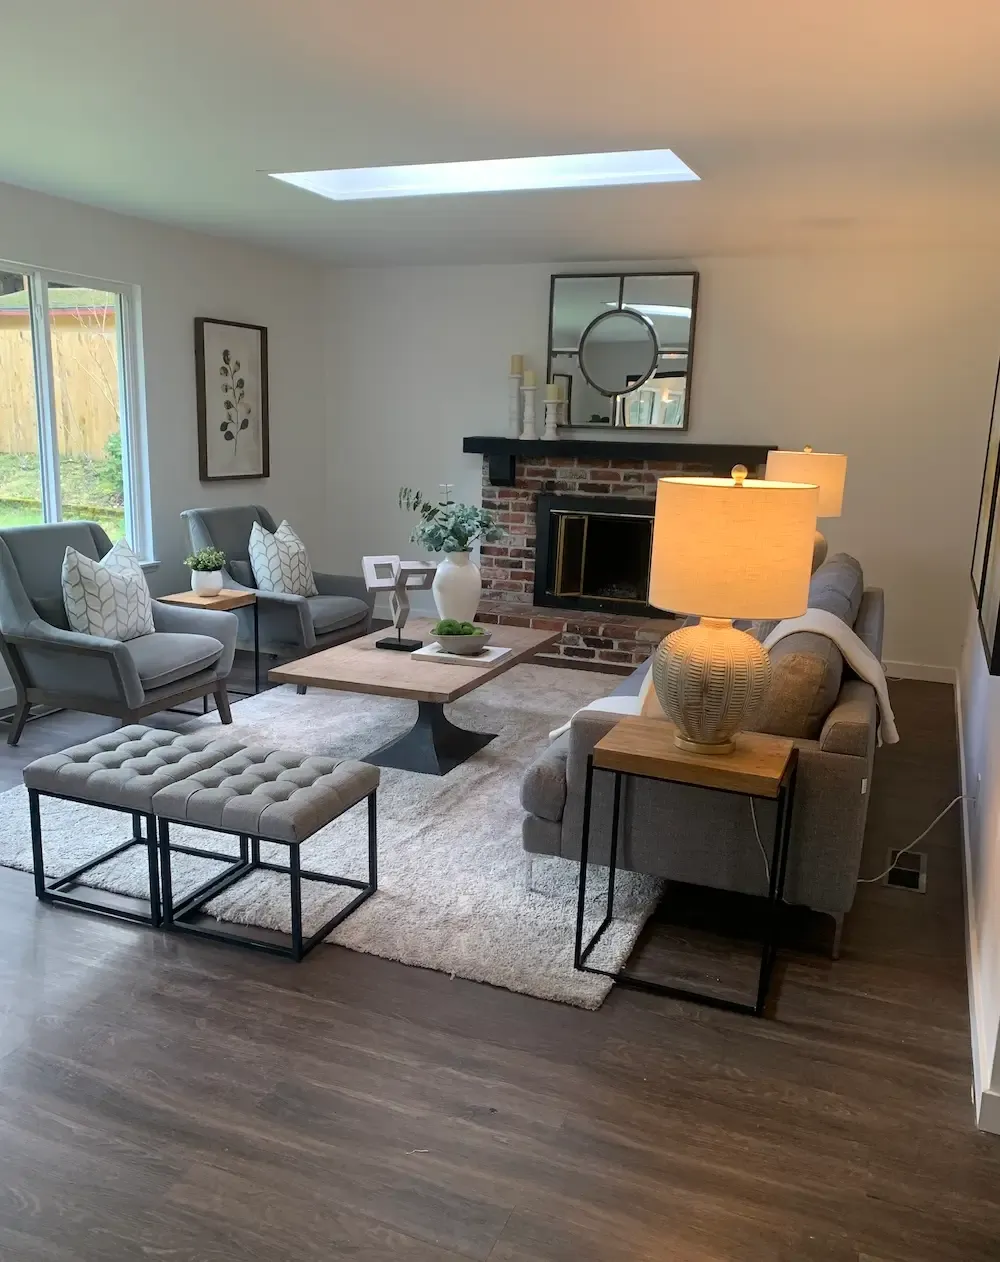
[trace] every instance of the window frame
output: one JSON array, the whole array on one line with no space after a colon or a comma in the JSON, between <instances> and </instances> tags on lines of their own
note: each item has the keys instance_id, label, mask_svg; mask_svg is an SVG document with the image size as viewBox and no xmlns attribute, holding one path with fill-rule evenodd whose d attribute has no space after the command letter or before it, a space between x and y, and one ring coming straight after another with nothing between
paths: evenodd
<instances>
[{"instance_id":1,"label":"window frame","mask_svg":"<svg viewBox=\"0 0 1000 1262\"><path fill-rule=\"evenodd\" d=\"M142 348L141 299L138 285L29 265L0 258L0 270L26 277L33 359L42 507L45 523L61 521L61 484L59 474L58 423L55 400L48 287L50 282L115 294L116 313L119 421L122 444L123 500L126 539L144 564L154 565Z\"/></svg>"}]
</instances>

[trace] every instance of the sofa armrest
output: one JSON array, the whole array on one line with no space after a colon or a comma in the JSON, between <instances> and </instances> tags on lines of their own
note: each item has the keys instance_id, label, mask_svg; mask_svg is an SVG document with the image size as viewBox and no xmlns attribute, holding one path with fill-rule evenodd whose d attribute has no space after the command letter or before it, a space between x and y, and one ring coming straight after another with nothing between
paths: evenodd
<instances>
[{"instance_id":1,"label":"sofa armrest","mask_svg":"<svg viewBox=\"0 0 1000 1262\"><path fill-rule=\"evenodd\" d=\"M50 693L64 693L80 699L89 697L120 701L130 708L138 708L143 703L145 694L135 663L122 642L54 627L40 619L34 619L21 632L5 635L5 641L13 651L24 673L26 686Z\"/></svg>"},{"instance_id":2,"label":"sofa armrest","mask_svg":"<svg viewBox=\"0 0 1000 1262\"><path fill-rule=\"evenodd\" d=\"M232 669L239 629L239 621L233 612L167 604L154 600L152 604L154 624L158 632L204 635L215 639L223 645L223 651L216 668L220 678L228 677Z\"/></svg>"},{"instance_id":3,"label":"sofa armrest","mask_svg":"<svg viewBox=\"0 0 1000 1262\"><path fill-rule=\"evenodd\" d=\"M557 823L561 821L567 794L567 764L570 742L570 733L566 732L555 740L534 761L527 770L522 781L520 798L523 808L532 815Z\"/></svg>"},{"instance_id":4,"label":"sofa armrest","mask_svg":"<svg viewBox=\"0 0 1000 1262\"><path fill-rule=\"evenodd\" d=\"M375 593L368 590L363 577L354 575L338 575L314 572L314 578L319 594L326 596L346 596L355 598L363 601L368 605L370 610L374 607Z\"/></svg>"},{"instance_id":5,"label":"sofa armrest","mask_svg":"<svg viewBox=\"0 0 1000 1262\"><path fill-rule=\"evenodd\" d=\"M861 758L868 758L873 747L877 723L876 693L870 685L858 679L847 679L842 687L836 703L827 716L820 733L818 744L821 751L825 753L848 755Z\"/></svg>"}]
</instances>

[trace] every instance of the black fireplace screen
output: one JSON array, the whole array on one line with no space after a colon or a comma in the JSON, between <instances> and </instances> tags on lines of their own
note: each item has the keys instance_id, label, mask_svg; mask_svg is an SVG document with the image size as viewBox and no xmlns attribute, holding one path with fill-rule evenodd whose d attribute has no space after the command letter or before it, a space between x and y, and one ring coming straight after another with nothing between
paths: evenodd
<instances>
[{"instance_id":1,"label":"black fireplace screen","mask_svg":"<svg viewBox=\"0 0 1000 1262\"><path fill-rule=\"evenodd\" d=\"M653 503L623 499L541 495L537 504L535 604L666 616L648 605L648 588L652 541Z\"/></svg>"}]
</instances>

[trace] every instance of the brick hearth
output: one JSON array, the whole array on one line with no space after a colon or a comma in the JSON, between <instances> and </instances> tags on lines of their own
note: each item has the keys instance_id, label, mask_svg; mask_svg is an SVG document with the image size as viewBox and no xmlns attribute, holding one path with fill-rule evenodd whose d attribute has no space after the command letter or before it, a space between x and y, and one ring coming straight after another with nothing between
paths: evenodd
<instances>
[{"instance_id":1,"label":"brick hearth","mask_svg":"<svg viewBox=\"0 0 1000 1262\"><path fill-rule=\"evenodd\" d=\"M482 505L494 511L509 535L502 543L482 546L480 564L484 590L479 612L479 621L563 631L559 642L549 654L575 664L589 664L624 673L647 659L661 638L680 624L675 620L534 606L536 502L539 493L626 497L649 500L655 497L656 480L668 473L707 473L706 466L667 461L534 456L517 458L514 487L495 487L489 480L488 464L484 459Z\"/></svg>"}]
</instances>

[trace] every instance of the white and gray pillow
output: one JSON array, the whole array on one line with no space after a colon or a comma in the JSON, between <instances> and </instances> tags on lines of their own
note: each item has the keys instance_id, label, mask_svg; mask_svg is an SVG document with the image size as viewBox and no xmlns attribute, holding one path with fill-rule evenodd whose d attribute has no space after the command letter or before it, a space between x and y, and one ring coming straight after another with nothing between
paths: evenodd
<instances>
[{"instance_id":1,"label":"white and gray pillow","mask_svg":"<svg viewBox=\"0 0 1000 1262\"><path fill-rule=\"evenodd\" d=\"M305 546L284 519L273 534L265 529L259 522L253 522L249 544L249 558L257 590L309 597L317 595L318 591Z\"/></svg>"},{"instance_id":2,"label":"white and gray pillow","mask_svg":"<svg viewBox=\"0 0 1000 1262\"><path fill-rule=\"evenodd\" d=\"M65 553L61 576L64 606L70 629L81 633L119 641L131 640L155 632L150 594L139 559L126 542L122 539L100 560L95 560L68 546Z\"/></svg>"}]
</instances>

